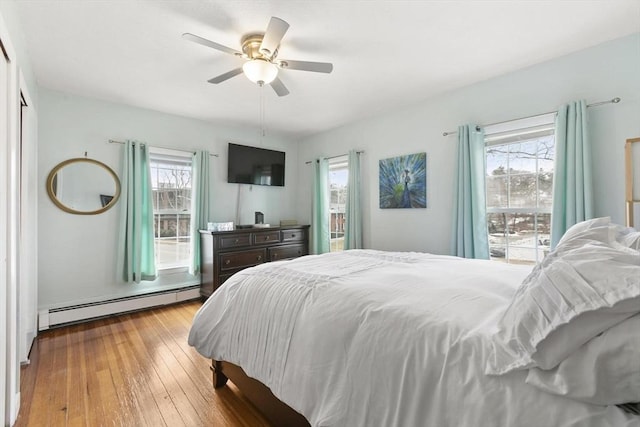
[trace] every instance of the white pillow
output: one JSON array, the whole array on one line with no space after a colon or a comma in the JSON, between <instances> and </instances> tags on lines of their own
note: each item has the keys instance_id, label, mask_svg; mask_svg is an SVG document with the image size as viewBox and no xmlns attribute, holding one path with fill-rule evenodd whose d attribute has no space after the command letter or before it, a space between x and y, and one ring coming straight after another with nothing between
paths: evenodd
<instances>
[{"instance_id":1,"label":"white pillow","mask_svg":"<svg viewBox=\"0 0 640 427\"><path fill-rule=\"evenodd\" d=\"M604 227L611 225L610 217L602 217L600 218L596 218L580 222L574 225L567 230L561 238L557 245L572 239L578 234L582 234L591 230L589 236L598 240L608 239L610 230Z\"/></svg>"},{"instance_id":2,"label":"white pillow","mask_svg":"<svg viewBox=\"0 0 640 427\"><path fill-rule=\"evenodd\" d=\"M532 272L523 282L499 322L493 338L494 350L486 363L486 374L502 374L513 370L537 367L544 369L552 369L582 345L608 328L640 312L640 252L624 247L614 240L621 227L610 223L608 218L600 218L587 223L580 223L568 230L556 247Z\"/></svg>"},{"instance_id":3,"label":"white pillow","mask_svg":"<svg viewBox=\"0 0 640 427\"><path fill-rule=\"evenodd\" d=\"M604 332L586 343L552 370L530 369L526 378L526 382L547 392L594 404L611 405L632 402L640 402L640 315L635 315Z\"/></svg>"},{"instance_id":4,"label":"white pillow","mask_svg":"<svg viewBox=\"0 0 640 427\"><path fill-rule=\"evenodd\" d=\"M636 231L635 229L631 228L626 228L620 232L616 238L617 241L624 246L635 250L640 251L640 231Z\"/></svg>"}]
</instances>

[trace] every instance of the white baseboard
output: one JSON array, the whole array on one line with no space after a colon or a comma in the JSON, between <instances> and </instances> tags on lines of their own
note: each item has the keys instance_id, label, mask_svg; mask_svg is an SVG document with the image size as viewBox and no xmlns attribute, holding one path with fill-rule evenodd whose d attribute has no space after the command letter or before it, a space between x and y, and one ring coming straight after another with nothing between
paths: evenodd
<instances>
[{"instance_id":1,"label":"white baseboard","mask_svg":"<svg viewBox=\"0 0 640 427\"><path fill-rule=\"evenodd\" d=\"M38 331L50 329L49 328L49 311L50 310L47 309L43 310L39 310L38 315Z\"/></svg>"},{"instance_id":2,"label":"white baseboard","mask_svg":"<svg viewBox=\"0 0 640 427\"><path fill-rule=\"evenodd\" d=\"M21 355L20 365L27 365L30 363L29 356L34 341L37 335L37 332L33 329L26 332L26 339L25 337L26 342L25 347L26 345L25 352L27 354Z\"/></svg>"},{"instance_id":3,"label":"white baseboard","mask_svg":"<svg viewBox=\"0 0 640 427\"><path fill-rule=\"evenodd\" d=\"M191 288L175 290L147 295L143 295L100 302L46 310L41 310L39 313L38 327L40 331L48 329L53 326L82 321L100 317L133 311L195 299L200 297L199 287L191 287Z\"/></svg>"},{"instance_id":4,"label":"white baseboard","mask_svg":"<svg viewBox=\"0 0 640 427\"><path fill-rule=\"evenodd\" d=\"M21 397L21 393L19 392L14 394L14 398L13 399L10 403L9 414L9 425L12 426L15 422L17 418L20 409Z\"/></svg>"}]
</instances>

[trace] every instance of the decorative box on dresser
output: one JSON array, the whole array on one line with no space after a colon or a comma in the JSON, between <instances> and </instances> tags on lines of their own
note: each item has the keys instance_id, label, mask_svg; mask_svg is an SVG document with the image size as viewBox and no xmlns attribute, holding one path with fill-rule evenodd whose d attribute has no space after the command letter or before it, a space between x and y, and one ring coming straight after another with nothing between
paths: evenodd
<instances>
[{"instance_id":1,"label":"decorative box on dresser","mask_svg":"<svg viewBox=\"0 0 640 427\"><path fill-rule=\"evenodd\" d=\"M200 293L202 297L207 298L226 280L235 273L249 267L263 263L300 257L309 253L309 225L295 226L238 229L231 231L200 231L201 239L201 282Z\"/></svg>"}]
</instances>

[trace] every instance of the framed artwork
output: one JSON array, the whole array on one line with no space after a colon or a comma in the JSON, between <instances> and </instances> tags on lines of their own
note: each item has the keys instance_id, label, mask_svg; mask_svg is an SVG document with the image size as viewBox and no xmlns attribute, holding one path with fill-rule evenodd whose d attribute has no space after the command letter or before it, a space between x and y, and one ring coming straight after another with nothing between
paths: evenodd
<instances>
[{"instance_id":1,"label":"framed artwork","mask_svg":"<svg viewBox=\"0 0 640 427\"><path fill-rule=\"evenodd\" d=\"M426 195L426 153L418 153L379 160L379 205L381 209L396 208L426 208L427 204Z\"/></svg>"}]
</instances>

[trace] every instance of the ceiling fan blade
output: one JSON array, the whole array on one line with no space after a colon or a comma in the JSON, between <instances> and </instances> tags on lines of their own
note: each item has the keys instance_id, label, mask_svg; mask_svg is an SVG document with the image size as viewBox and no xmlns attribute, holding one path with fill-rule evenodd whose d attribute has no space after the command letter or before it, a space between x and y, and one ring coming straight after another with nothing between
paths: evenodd
<instances>
[{"instance_id":1,"label":"ceiling fan blade","mask_svg":"<svg viewBox=\"0 0 640 427\"><path fill-rule=\"evenodd\" d=\"M333 69L333 65L331 63L315 62L304 61L284 60L277 61L279 67L285 69L308 71L324 73L331 73Z\"/></svg>"},{"instance_id":2,"label":"ceiling fan blade","mask_svg":"<svg viewBox=\"0 0 640 427\"><path fill-rule=\"evenodd\" d=\"M273 89L276 93L280 97L288 95L290 93L289 91L284 85L280 79L276 77L270 84Z\"/></svg>"},{"instance_id":3,"label":"ceiling fan blade","mask_svg":"<svg viewBox=\"0 0 640 427\"><path fill-rule=\"evenodd\" d=\"M240 66L240 68L235 69L208 80L209 83L217 84L227 80L243 72L243 70Z\"/></svg>"},{"instance_id":4,"label":"ceiling fan blade","mask_svg":"<svg viewBox=\"0 0 640 427\"><path fill-rule=\"evenodd\" d=\"M211 48L216 49L223 52L238 56L242 56L242 53L234 49L228 47L209 40L203 38L190 33L184 33L182 36L183 38Z\"/></svg>"},{"instance_id":5,"label":"ceiling fan blade","mask_svg":"<svg viewBox=\"0 0 640 427\"><path fill-rule=\"evenodd\" d=\"M271 58L276 51L281 41L289 27L288 23L281 19L276 17L271 17L271 18L259 49L260 53L270 58Z\"/></svg>"}]
</instances>

